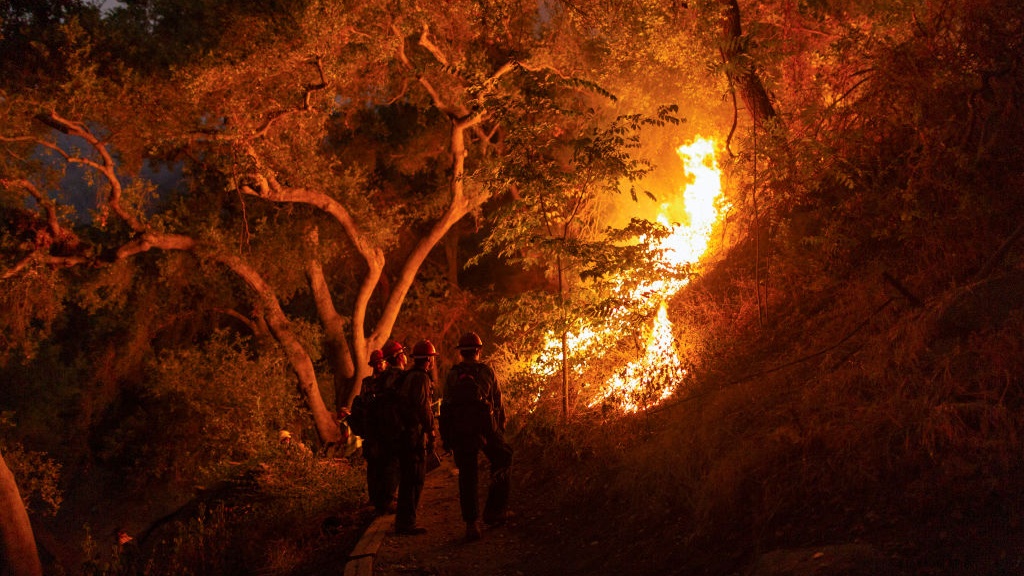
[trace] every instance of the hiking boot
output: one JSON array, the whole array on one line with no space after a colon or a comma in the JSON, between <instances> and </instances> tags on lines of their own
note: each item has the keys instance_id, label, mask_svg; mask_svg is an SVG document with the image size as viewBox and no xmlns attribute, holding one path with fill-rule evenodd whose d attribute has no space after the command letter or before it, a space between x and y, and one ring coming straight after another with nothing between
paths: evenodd
<instances>
[{"instance_id":1,"label":"hiking boot","mask_svg":"<svg viewBox=\"0 0 1024 576\"><path fill-rule=\"evenodd\" d=\"M477 522L473 521L474 522L466 522L466 542L473 542L481 539L481 533Z\"/></svg>"},{"instance_id":2,"label":"hiking boot","mask_svg":"<svg viewBox=\"0 0 1024 576\"><path fill-rule=\"evenodd\" d=\"M426 528L418 527L404 527L400 528L396 528L395 533L398 535L405 535L409 536L426 534L427 530Z\"/></svg>"}]
</instances>

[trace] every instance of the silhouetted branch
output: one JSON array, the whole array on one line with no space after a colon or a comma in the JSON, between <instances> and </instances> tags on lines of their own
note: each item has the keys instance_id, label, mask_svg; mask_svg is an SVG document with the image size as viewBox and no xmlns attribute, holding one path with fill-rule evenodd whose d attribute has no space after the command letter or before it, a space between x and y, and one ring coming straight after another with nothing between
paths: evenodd
<instances>
[{"instance_id":1,"label":"silhouetted branch","mask_svg":"<svg viewBox=\"0 0 1024 576\"><path fill-rule=\"evenodd\" d=\"M1024 224L1022 224L1011 234L975 275L975 280L980 280L985 278L990 275L998 264L1002 261L1013 246L1024 234Z\"/></svg>"},{"instance_id":2,"label":"silhouetted branch","mask_svg":"<svg viewBox=\"0 0 1024 576\"><path fill-rule=\"evenodd\" d=\"M887 272L883 272L882 275L884 280L895 289L915 307L920 307L923 305L922 301L913 294L890 274Z\"/></svg>"}]
</instances>

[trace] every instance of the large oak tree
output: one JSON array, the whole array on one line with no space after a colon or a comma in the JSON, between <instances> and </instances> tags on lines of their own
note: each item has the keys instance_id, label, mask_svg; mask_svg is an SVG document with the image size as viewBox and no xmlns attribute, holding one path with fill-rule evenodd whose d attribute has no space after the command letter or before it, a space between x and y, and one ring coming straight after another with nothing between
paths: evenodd
<instances>
[{"instance_id":1,"label":"large oak tree","mask_svg":"<svg viewBox=\"0 0 1024 576\"><path fill-rule=\"evenodd\" d=\"M36 56L49 65L10 84L5 113L3 188L12 209L25 217L25 228L14 230L2 275L13 284L27 282L41 271L67 270L71 277L50 276L57 285L74 277L74 269L104 267L142 257L158 263L166 252L188 252L203 271L225 276L220 285L245 287L229 310L263 342L272 336L288 360L323 443L340 441L338 424L321 395L314 355L290 319L307 297L322 330L339 412L350 404L366 371L365 358L391 335L405 299L427 257L454 224L505 188L503 183L485 179L489 165L509 153L506 135L531 120L520 102L524 92L541 101L546 93L597 89L574 75L558 69L550 55L555 21L529 2L481 3L466 0L442 10L413 3L397 11L375 3L297 2L259 10L206 3L196 26L204 32L180 35L183 7L174 2L132 3L98 20L93 10L51 24L53 41L48 52ZM138 272L124 282L149 282ZM196 285L212 286L210 279L196 275ZM166 184L160 188L155 175L161 167Z\"/></svg>"}]
</instances>

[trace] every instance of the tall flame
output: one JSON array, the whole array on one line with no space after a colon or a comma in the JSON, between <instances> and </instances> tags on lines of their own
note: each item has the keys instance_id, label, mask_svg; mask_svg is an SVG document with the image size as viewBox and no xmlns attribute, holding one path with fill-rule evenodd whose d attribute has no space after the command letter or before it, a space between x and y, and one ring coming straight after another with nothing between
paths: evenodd
<instances>
[{"instance_id":1,"label":"tall flame","mask_svg":"<svg viewBox=\"0 0 1024 576\"><path fill-rule=\"evenodd\" d=\"M637 288L637 294L653 294L659 305L657 314L647 336L643 353L614 374L588 404L591 408L599 404L613 404L626 413L658 404L672 394L686 373L677 351L671 323L667 313L667 301L687 284L686 280L661 279L646 283ZM681 268L697 263L708 248L713 227L727 207L722 196L721 175L714 156L714 141L698 137L692 143L678 147L676 151L683 163L685 172L693 180L682 187L682 203L666 203L659 206L657 221L671 230L671 234L659 243L667 263ZM572 350L596 350L601 342L616 341L621 335L612 330L602 332L588 328L567 336ZM557 369L562 343L557 335L549 334L544 349L535 360L533 372L538 375L551 376ZM572 371L582 373L585 367L577 364ZM623 316L629 311L619 310Z\"/></svg>"}]
</instances>

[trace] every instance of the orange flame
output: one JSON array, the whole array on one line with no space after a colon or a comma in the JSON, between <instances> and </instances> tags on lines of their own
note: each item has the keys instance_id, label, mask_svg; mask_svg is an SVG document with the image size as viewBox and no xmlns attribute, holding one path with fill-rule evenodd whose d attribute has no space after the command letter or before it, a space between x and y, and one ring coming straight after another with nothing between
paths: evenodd
<instances>
[{"instance_id":1,"label":"orange flame","mask_svg":"<svg viewBox=\"0 0 1024 576\"><path fill-rule=\"evenodd\" d=\"M667 301L687 284L687 280L661 279L644 284L637 289L637 294L655 294L658 306L658 313L647 335L643 353L612 376L587 404L590 408L602 403L615 405L624 412L633 412L656 405L670 396L686 374L677 352L671 323L667 313ZM728 208L722 194L721 175L715 159L713 140L697 137L692 143L678 147L676 151L692 181L681 188L682 203L665 203L660 206L657 221L671 230L670 236L661 241L667 263L681 268L698 262L708 249L713 227ZM585 351L587 356L593 356L602 345L619 340L620 334L609 329L606 333L586 328L567 336L573 352ZM532 371L539 376L552 376L560 366L561 342L557 335L549 333L544 350L534 359ZM573 365L573 373L581 374L588 368L583 362Z\"/></svg>"}]
</instances>

